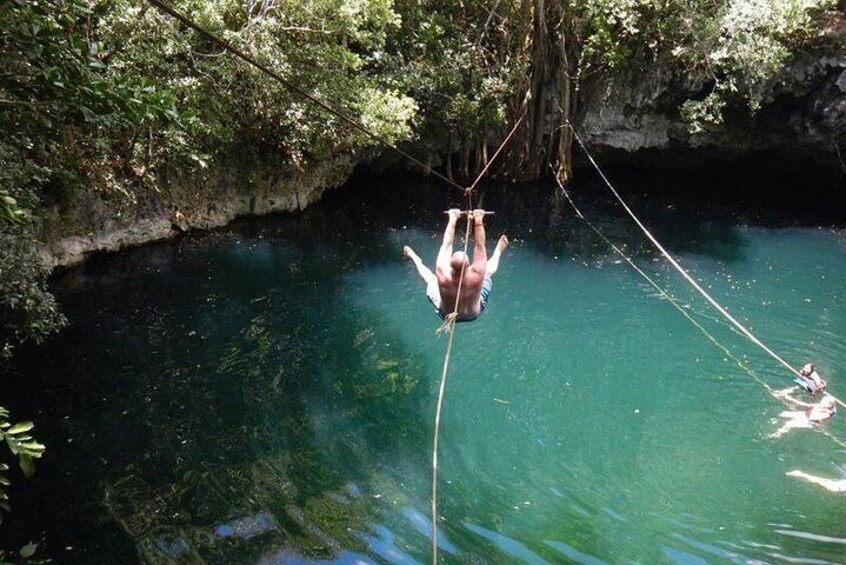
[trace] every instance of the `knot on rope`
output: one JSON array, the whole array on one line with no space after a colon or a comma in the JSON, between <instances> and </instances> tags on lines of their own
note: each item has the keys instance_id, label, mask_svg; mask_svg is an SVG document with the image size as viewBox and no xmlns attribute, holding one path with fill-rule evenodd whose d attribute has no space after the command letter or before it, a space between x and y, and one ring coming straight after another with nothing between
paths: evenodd
<instances>
[{"instance_id":1,"label":"knot on rope","mask_svg":"<svg viewBox=\"0 0 846 565\"><path fill-rule=\"evenodd\" d=\"M436 330L436 335L440 336L442 334L450 331L455 324L457 320L458 316L458 312L453 312L448 314L444 317L444 321Z\"/></svg>"}]
</instances>

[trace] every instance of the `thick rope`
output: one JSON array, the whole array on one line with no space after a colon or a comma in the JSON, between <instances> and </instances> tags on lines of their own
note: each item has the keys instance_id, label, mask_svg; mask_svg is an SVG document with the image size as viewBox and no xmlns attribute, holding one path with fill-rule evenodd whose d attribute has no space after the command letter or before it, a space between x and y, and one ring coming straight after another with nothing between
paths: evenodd
<instances>
[{"instance_id":1,"label":"thick rope","mask_svg":"<svg viewBox=\"0 0 846 565\"><path fill-rule=\"evenodd\" d=\"M773 397L786 406L790 406L786 400L777 394L768 383L756 375L754 371L746 365L746 363L737 357L725 346L721 343L700 324L668 293L641 269L616 245L612 242L591 222L582 213L573 200L568 192L555 174L555 170L550 163L549 165L558 186L579 218L587 225L610 247L621 257L626 261L629 266L639 274L664 298L697 328L709 341L723 352L727 357L733 361L751 378L759 384ZM841 447L846 448L846 442L841 440L825 429L818 429L825 435L831 439ZM835 397L828 395L836 401Z\"/></svg>"},{"instance_id":2,"label":"thick rope","mask_svg":"<svg viewBox=\"0 0 846 565\"><path fill-rule=\"evenodd\" d=\"M704 290L679 264L648 230L622 198L600 168L571 124L567 124L585 154L606 185L630 216L653 244L678 272L721 314L750 341L759 347L794 374L801 376L801 373L763 343ZM846 406L840 401L836 399L839 404Z\"/></svg>"},{"instance_id":3,"label":"thick rope","mask_svg":"<svg viewBox=\"0 0 846 565\"><path fill-rule=\"evenodd\" d=\"M425 172L430 173L456 188L463 191L464 187L442 174L432 169L428 165L404 151L385 138L373 132L364 126L335 109L314 95L293 84L279 74L213 33L205 29L161 0L146 0L150 3L178 20L188 27L215 43L228 52L276 80L287 89L309 100L330 114L334 116L383 145L391 149L421 167Z\"/></svg>"},{"instance_id":4,"label":"thick rope","mask_svg":"<svg viewBox=\"0 0 846 565\"><path fill-rule=\"evenodd\" d=\"M470 237L470 226L476 222L471 222L472 200L472 191L467 191L467 224L464 247L465 262L462 266L458 283L456 300L453 312L446 317L444 323L438 331L448 331L449 335L439 387L439 392L434 423L432 469L432 498L431 502L432 514L432 548L433 554L432 563L436 564L438 555L437 532L437 490L439 429L442 409L445 393L446 382L454 337L462 286L467 264L467 254Z\"/></svg>"},{"instance_id":5,"label":"thick rope","mask_svg":"<svg viewBox=\"0 0 846 565\"><path fill-rule=\"evenodd\" d=\"M496 159L500 153L502 151L523 121L526 115L526 109L523 112L515 123L511 130L502 142L494 154L488 161L483 169L477 176L473 183L467 188L467 192L472 192L478 183L486 173L491 165Z\"/></svg>"},{"instance_id":6,"label":"thick rope","mask_svg":"<svg viewBox=\"0 0 846 565\"><path fill-rule=\"evenodd\" d=\"M437 493L439 429L447 376L454 338L454 330L458 315L458 309L467 261L465 261L460 274L454 311L447 317L437 332L449 331L449 337L439 387L439 393L435 416L433 437L432 478L432 498L431 502L432 514L432 544L433 554L432 561L433 565L437 563L438 548L437 541ZM466 258L469 246L471 218L473 208L472 197L474 189L515 133L525 117L524 111L489 161L473 182L465 191L467 199L467 226L465 236L464 253Z\"/></svg>"},{"instance_id":7,"label":"thick rope","mask_svg":"<svg viewBox=\"0 0 846 565\"><path fill-rule=\"evenodd\" d=\"M615 244L611 241L591 222L582 213L573 200L568 192L555 174L555 171L550 162L550 167L556 182L559 188L579 218L635 271L649 283L659 294L661 298L665 299L697 328L702 334L740 367L747 374L766 389L770 394L776 397L771 386L759 377L727 348L714 337L700 324L667 292L644 271L639 267Z\"/></svg>"}]
</instances>

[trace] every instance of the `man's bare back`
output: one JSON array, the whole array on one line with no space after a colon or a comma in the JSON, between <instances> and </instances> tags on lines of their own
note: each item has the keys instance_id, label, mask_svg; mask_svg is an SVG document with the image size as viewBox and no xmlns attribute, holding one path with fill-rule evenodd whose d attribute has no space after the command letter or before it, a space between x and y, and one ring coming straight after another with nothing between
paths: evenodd
<instances>
[{"instance_id":1,"label":"man's bare back","mask_svg":"<svg viewBox=\"0 0 846 565\"><path fill-rule=\"evenodd\" d=\"M459 284L461 285L461 295L457 305L458 321L475 320L484 310L488 295L492 287L492 277L498 268L501 253L507 248L509 242L505 235L501 236L492 257L488 260L485 246L484 211L479 209L472 211L474 242L473 259L471 263L463 251L453 252L454 234L457 223L462 214L458 209L452 209L448 211L449 217L437 259L434 273L425 266L417 254L407 245L403 250L404 255L413 261L423 282L427 285L427 296L443 319L455 310Z\"/></svg>"}]
</instances>

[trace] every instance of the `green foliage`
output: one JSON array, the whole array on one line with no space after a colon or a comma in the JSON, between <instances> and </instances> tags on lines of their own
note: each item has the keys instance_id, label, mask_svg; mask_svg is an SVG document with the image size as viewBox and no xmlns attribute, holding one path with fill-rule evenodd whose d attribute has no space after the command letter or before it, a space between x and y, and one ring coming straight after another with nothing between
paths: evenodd
<instances>
[{"instance_id":1,"label":"green foliage","mask_svg":"<svg viewBox=\"0 0 846 565\"><path fill-rule=\"evenodd\" d=\"M557 78L549 72L567 72L577 98L581 79L670 62L706 85L699 97L682 105L693 132L721 123L725 106L742 100L753 112L765 102L773 79L795 51L813 41L820 31L819 14L836 0L571 0L559 3L528 0L489 3L434 0L255 0L173 0L174 7L391 143L419 138L469 147L496 135L517 112L530 88L552 89ZM0 126L5 133L0 149L0 333L3 352L22 341L40 339L64 322L45 288L46 273L38 258L39 216L45 207L61 210L70 203L96 198L126 207L134 205L140 191L158 190L162 172L197 173L234 146L250 146L278 160L281 174L305 170L332 156L378 143L330 115L145 2L136 0L9 0L0 6ZM535 53L536 11L543 8L549 43ZM566 58L570 68L536 65L537 58Z\"/></svg>"},{"instance_id":2,"label":"green foliage","mask_svg":"<svg viewBox=\"0 0 846 565\"><path fill-rule=\"evenodd\" d=\"M275 153L287 171L302 170L334 154L375 143L292 93L271 78L222 52L218 46L145 3L132 0L13 0L0 5L0 126L6 134L0 146L0 264L0 343L6 355L20 341L39 340L64 322L45 286L47 272L38 255L39 214L45 205L61 209L79 199L97 198L133 206L139 189L158 189L160 173L168 169L190 172L204 167L235 144L261 147L266 153ZM274 0L179 0L173 5L228 41L248 52L299 86L317 95L392 142L410 137L417 107L414 101L377 73L387 38L401 21L389 0L315 0L281 4Z\"/></svg>"},{"instance_id":3,"label":"green foliage","mask_svg":"<svg viewBox=\"0 0 846 565\"><path fill-rule=\"evenodd\" d=\"M26 478L31 476L35 473L34 460L42 457L46 447L35 440L31 434L34 424L28 421L13 423L9 420L10 415L9 411L0 406L0 441L5 441L10 453L17 458L21 470ZM5 514L11 511L6 490L11 484L6 474L9 470L9 465L0 462L0 524ZM24 555L24 551L21 552L22 557L32 557L35 547L26 550L29 555Z\"/></svg>"},{"instance_id":4,"label":"green foliage","mask_svg":"<svg viewBox=\"0 0 846 565\"><path fill-rule=\"evenodd\" d=\"M0 142L0 161L5 165L0 170L0 358L10 357L14 346L28 340L39 341L65 323L64 317L58 312L54 298L46 289L47 270L38 254L34 233L37 223L30 210L34 205L34 185L45 172L5 142Z\"/></svg>"},{"instance_id":5,"label":"green foliage","mask_svg":"<svg viewBox=\"0 0 846 565\"><path fill-rule=\"evenodd\" d=\"M65 319L58 311L54 298L46 289L47 271L33 243L33 236L26 226L14 225L7 221L8 225L0 227L0 338L0 356L6 357L10 356L14 346L28 340L39 341L66 323Z\"/></svg>"},{"instance_id":6,"label":"green foliage","mask_svg":"<svg viewBox=\"0 0 846 565\"><path fill-rule=\"evenodd\" d=\"M514 97L514 86L523 71L518 49L489 23L490 10L482 4L462 4L432 0L421 1L399 0L396 7L402 15L402 27L389 41L390 56L383 61L383 70L399 88L413 97L420 109L420 129L433 137L449 132L468 140L484 140L487 130L504 127L507 119L507 105ZM505 15L515 8L507 3L501 7Z\"/></svg>"},{"instance_id":7,"label":"green foliage","mask_svg":"<svg viewBox=\"0 0 846 565\"><path fill-rule=\"evenodd\" d=\"M575 32L581 35L581 62L580 71L584 73L599 69L612 69L630 61L638 46L648 35L650 26L654 24L654 2L650 0L588 0L576 4L579 24Z\"/></svg>"},{"instance_id":8,"label":"green foliage","mask_svg":"<svg viewBox=\"0 0 846 565\"><path fill-rule=\"evenodd\" d=\"M684 13L680 21L688 27L690 36L680 36L681 42L673 48L673 55L687 64L705 70L711 78L712 89L702 99L687 101L682 108L682 113L689 123L691 132L702 132L708 126L723 124L723 108L731 101L743 101L752 113L760 109L772 87L772 81L796 52L821 37L823 30L819 20L824 11L836 6L836 0L731 0L714 4L710 9L703 10L691 17Z\"/></svg>"},{"instance_id":9,"label":"green foliage","mask_svg":"<svg viewBox=\"0 0 846 565\"><path fill-rule=\"evenodd\" d=\"M4 190L0 190L0 217L2 217L8 221L18 223L22 222L26 219L27 215L26 211L18 207L17 200L10 196L8 192Z\"/></svg>"}]
</instances>

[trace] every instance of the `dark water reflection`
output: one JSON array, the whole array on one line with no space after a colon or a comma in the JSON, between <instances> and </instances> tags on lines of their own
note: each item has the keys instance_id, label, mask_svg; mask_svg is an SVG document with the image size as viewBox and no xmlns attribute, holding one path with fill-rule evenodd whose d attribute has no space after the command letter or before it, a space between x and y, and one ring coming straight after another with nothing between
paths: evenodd
<instances>
[{"instance_id":1,"label":"dark water reflection","mask_svg":"<svg viewBox=\"0 0 846 565\"><path fill-rule=\"evenodd\" d=\"M433 394L442 359L442 344L431 338L432 320L415 281L398 257L401 244L410 243L429 255L437 245L443 210L461 201L441 186L418 180L360 178L301 215L250 219L216 231L100 258L55 277L54 285L73 326L42 348L21 351L18 369L5 377L12 414L33 419L49 451L32 481L16 481L12 494L16 511L2 533L9 546L39 540L47 554L61 562L147 562L408 563L428 561L428 504ZM566 379L581 406L593 406L605 392L628 415L631 401L675 411L675 400L643 396L633 385L580 387L578 370L562 375L559 368L589 363L610 381L630 382L631 354L683 327L669 314L652 328L656 313L639 310L648 299L617 265L619 261L546 184L486 188L482 204L497 211L492 228L510 233L515 261L503 266L499 311L487 324L468 325L467 338L499 349L494 356L466 351L458 362L447 448L442 556L451 562L695 562L753 560L768 552L754 546L722 547L711 517L663 512L641 519L654 504L638 485L679 469L664 469L639 449L663 449L670 440L648 427L606 417L598 427L583 421L562 422L572 410L561 383ZM738 226L750 212L725 194L703 199L702 193L669 193L674 178L645 179L624 171L631 184L626 195L670 251L687 257L721 289L723 269L744 268L758 242ZM572 187L584 211L636 259L650 263L653 251L596 182L588 179ZM754 518L750 539L773 544L765 519ZM599 433L604 426L638 438L620 446ZM812 546L819 562L838 562L841 550ZM654 350L643 363L672 364L674 351ZM698 495L666 495L673 505L693 509ZM758 413L736 434L758 441ZM778 546L787 555L807 554L806 544L790 550L791 537ZM704 385L690 394L706 402L715 391ZM682 439L666 448L692 456ZM841 349L824 350L832 364L843 358ZM609 304L604 290L630 296ZM521 326L529 324L532 339L519 340ZM828 332L843 330L837 311ZM561 477L583 477L582 484L561 483ZM555 289L562 268L569 286ZM619 327L633 328L626 338L618 338ZM668 494L684 487L669 479ZM503 391L499 371L511 375ZM750 449L707 445L699 449ZM738 489L750 478L739 472Z\"/></svg>"}]
</instances>

